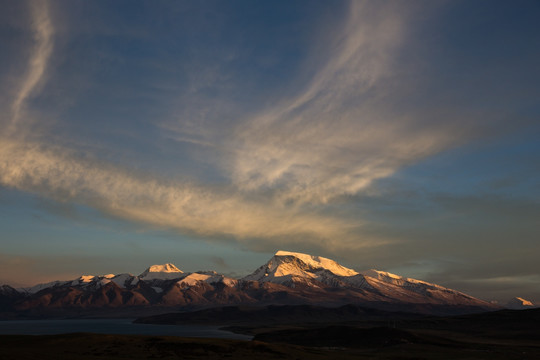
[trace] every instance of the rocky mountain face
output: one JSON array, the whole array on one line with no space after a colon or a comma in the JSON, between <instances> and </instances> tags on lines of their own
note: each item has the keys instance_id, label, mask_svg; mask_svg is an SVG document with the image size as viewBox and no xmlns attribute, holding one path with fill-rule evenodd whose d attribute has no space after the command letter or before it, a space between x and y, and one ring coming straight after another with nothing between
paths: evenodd
<instances>
[{"instance_id":1,"label":"rocky mountain face","mask_svg":"<svg viewBox=\"0 0 540 360\"><path fill-rule=\"evenodd\" d=\"M4 308L4 311L13 309L13 304L20 300L25 296L23 294L14 288L8 285L0 285L0 313Z\"/></svg>"},{"instance_id":2,"label":"rocky mountain face","mask_svg":"<svg viewBox=\"0 0 540 360\"><path fill-rule=\"evenodd\" d=\"M126 274L96 276L86 275L70 281L57 281L17 290L8 286L0 286L0 311L33 312L39 311L85 309L137 309L153 307L174 308L200 308L224 305L313 304L331 306L347 304L356 304L391 310L409 310L423 312L469 312L494 308L492 304L457 291L437 285L376 270L360 272L345 267L332 260L317 256L283 251L278 251L268 262L244 278L234 279L212 271L185 273L172 264L153 265L137 276Z\"/></svg>"}]
</instances>

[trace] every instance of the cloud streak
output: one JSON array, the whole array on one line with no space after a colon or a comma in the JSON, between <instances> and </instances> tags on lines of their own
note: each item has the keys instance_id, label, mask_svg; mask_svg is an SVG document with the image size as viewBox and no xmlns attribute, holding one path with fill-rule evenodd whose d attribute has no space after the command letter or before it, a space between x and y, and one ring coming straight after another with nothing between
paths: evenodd
<instances>
[{"instance_id":1,"label":"cloud streak","mask_svg":"<svg viewBox=\"0 0 540 360\"><path fill-rule=\"evenodd\" d=\"M413 115L400 115L385 109L392 87L390 83L396 65L394 59L403 42L409 20L402 6L397 3L381 7L369 2L351 2L347 22L330 45L330 56L309 83L292 98L282 99L269 108L240 122L223 138L216 140L223 127L211 120L201 122L205 129L199 128L193 119L181 119L190 126L185 143L213 144L223 160L222 169L230 179L229 185L213 186L161 179L155 175L122 169L90 157L81 157L72 149L38 143L3 140L0 145L0 181L3 185L64 201L82 203L121 218L200 236L235 239L260 249L273 249L281 243L294 244L307 244L335 253L372 246L385 245L391 240L359 235L364 222L358 218L341 218L326 214L324 205L343 195L351 195L367 189L375 180L389 176L402 166L439 151L450 143L452 137L446 129L421 128ZM27 74L12 104L11 124L16 125L23 120L23 110L29 98L37 94L39 84L44 80L47 63L52 53L54 32L46 3L39 2L32 7L35 45ZM17 135L24 135L24 130L19 125Z\"/></svg>"},{"instance_id":2,"label":"cloud streak","mask_svg":"<svg viewBox=\"0 0 540 360\"><path fill-rule=\"evenodd\" d=\"M288 209L278 208L246 199L232 191L211 189L207 187L171 182L133 173L87 159L79 159L64 148L53 149L34 144L4 143L0 147L0 183L6 186L43 195L61 201L73 201L92 206L117 217L204 236L221 236L235 238L248 243L265 239L299 241L323 242L329 246L338 239L343 240L349 238L353 225L339 219L315 214L301 213Z\"/></svg>"},{"instance_id":3,"label":"cloud streak","mask_svg":"<svg viewBox=\"0 0 540 360\"><path fill-rule=\"evenodd\" d=\"M53 47L53 36L54 30L50 16L49 9L47 1L31 2L31 12L35 46L29 62L29 67L27 73L22 82L19 90L16 94L11 107L11 120L8 132L13 133L16 129L21 118L24 107L28 99L35 93L37 88L43 80L49 59L52 53Z\"/></svg>"},{"instance_id":4,"label":"cloud streak","mask_svg":"<svg viewBox=\"0 0 540 360\"><path fill-rule=\"evenodd\" d=\"M277 90L271 99L256 106L247 106L234 102L235 96L215 96L216 82L224 87L223 93L235 88L235 77L225 73L228 66L218 67L205 77L193 70L195 86L186 86L185 103L174 119L142 119L163 129L162 138L149 138L152 143L170 145L163 140L176 139L182 145L169 151L178 159L178 174L192 177L192 182L163 178L150 171L121 168L87 153L81 156L82 142L70 147L47 145L47 133L31 137L43 142L16 141L28 137L26 109L30 99L38 95L53 51L54 30L46 1L32 3L32 23L35 40L27 70L13 99L9 124L15 137L0 138L0 184L60 201L85 204L117 217L153 226L215 239L233 239L257 249L269 250L282 245L322 249L326 253L343 254L366 247L387 245L395 234L370 236L366 222L359 213L344 207L337 212L333 206L349 196L368 192L377 180L390 177L404 167L456 145L464 139L470 115L464 110L456 117L454 111L433 109L435 105L402 107L417 79L404 81L404 66L397 60L411 40L410 31L415 21L415 6L398 2L378 3L367 1L350 2L344 27L336 30L322 55L313 53L305 61L304 74L314 74L308 82L293 81L297 90L287 88L287 98ZM95 105L104 114L118 120L119 127L128 124L139 108L134 103L126 102L129 111L106 112L124 105L109 104L97 95ZM213 167L206 179L195 179L188 166L198 167L202 160ZM119 80L114 91L129 99L131 94L148 89L126 90ZM75 139L93 140L76 133ZM178 86L169 92L181 92L184 86ZM72 127L65 134L77 127L77 119L73 119ZM175 102L167 98L160 105ZM82 121L93 121L90 115Z\"/></svg>"},{"instance_id":5,"label":"cloud streak","mask_svg":"<svg viewBox=\"0 0 540 360\"><path fill-rule=\"evenodd\" d=\"M372 2L351 2L348 21L331 46L331 55L322 69L318 69L311 83L294 98L282 100L279 104L243 123L231 141L236 151L232 163L231 178L238 187L246 191L258 191L262 189L273 189L276 201L285 204L325 204L342 195L351 195L367 189L375 180L390 176L401 167L442 150L454 141L455 136L445 125L434 128L421 126L430 115L422 112L406 114L391 111L392 107L406 89L396 91L394 81L399 68L395 60L405 39L411 18L404 7L397 2L381 6Z\"/></svg>"},{"instance_id":6,"label":"cloud streak","mask_svg":"<svg viewBox=\"0 0 540 360\"><path fill-rule=\"evenodd\" d=\"M33 142L25 136L29 129L21 125L27 118L24 113L28 100L33 96L39 95L39 85L45 80L47 64L52 54L54 31L46 2L31 3L32 23L35 41L26 76L21 81L21 85L12 103L11 134L17 135L14 140L5 135L0 141L0 184L23 191L37 194L62 202L74 202L93 207L116 217L157 227L170 229L203 237L235 239L253 248L271 250L279 243L295 244L308 244L337 251L349 247L360 248L381 244L371 238L358 242L354 233L363 224L359 220L350 221L323 214L317 209L308 210L291 207L271 201L263 194L245 193L235 185L212 186L161 179L153 174L129 171L88 156L82 156L75 150L58 145L53 146L40 142Z\"/></svg>"}]
</instances>

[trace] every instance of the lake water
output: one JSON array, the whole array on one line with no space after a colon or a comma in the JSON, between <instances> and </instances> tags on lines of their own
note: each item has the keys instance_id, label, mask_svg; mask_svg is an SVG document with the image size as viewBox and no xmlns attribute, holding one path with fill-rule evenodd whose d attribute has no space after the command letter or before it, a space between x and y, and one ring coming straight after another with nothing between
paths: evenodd
<instances>
[{"instance_id":1,"label":"lake water","mask_svg":"<svg viewBox=\"0 0 540 360\"><path fill-rule=\"evenodd\" d=\"M243 335L221 330L216 326L190 325L163 325L141 324L134 324L132 319L69 319L65 320L16 320L0 321L0 334L39 335L49 335L82 332L108 334L127 334L144 335L218 338L246 340L251 340L251 336Z\"/></svg>"}]
</instances>

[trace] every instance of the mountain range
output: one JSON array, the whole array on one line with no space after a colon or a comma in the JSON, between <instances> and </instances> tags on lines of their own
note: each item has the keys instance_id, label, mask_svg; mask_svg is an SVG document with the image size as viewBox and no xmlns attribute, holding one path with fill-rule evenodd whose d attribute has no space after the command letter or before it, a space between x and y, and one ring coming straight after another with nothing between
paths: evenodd
<instances>
[{"instance_id":1,"label":"mountain range","mask_svg":"<svg viewBox=\"0 0 540 360\"><path fill-rule=\"evenodd\" d=\"M97 276L85 275L73 280L52 282L25 288L15 289L7 285L0 286L0 313L9 314L18 313L41 314L76 311L79 315L91 310L126 311L130 309L138 312L151 309L155 312L161 309L193 309L229 305L264 305L275 304L284 305L305 304L331 306L354 304L389 310L400 310L430 313L461 313L497 309L494 304L442 286L377 270L358 271L345 267L330 259L322 257L279 250L269 261L249 275L237 280L214 271L183 272L173 264L153 265L137 276L128 273Z\"/></svg>"}]
</instances>

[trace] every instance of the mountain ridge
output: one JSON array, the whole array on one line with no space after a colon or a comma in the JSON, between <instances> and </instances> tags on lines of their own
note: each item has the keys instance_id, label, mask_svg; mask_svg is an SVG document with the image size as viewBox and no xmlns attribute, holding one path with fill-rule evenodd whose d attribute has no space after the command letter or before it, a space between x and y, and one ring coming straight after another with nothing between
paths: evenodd
<instances>
[{"instance_id":1,"label":"mountain ridge","mask_svg":"<svg viewBox=\"0 0 540 360\"><path fill-rule=\"evenodd\" d=\"M455 290L438 285L377 270L357 271L343 266L333 260L323 257L280 250L266 263L247 276L235 279L213 271L184 272L173 264L153 265L137 276L128 273L100 275L84 275L74 280L56 281L25 288L4 291L7 295L0 295L3 299L1 304L10 304L8 311L32 311L54 309L118 308L135 306L154 307L200 308L226 305L267 304L311 304L335 306L347 304L370 304L376 307L388 309L409 305L418 309L424 308L429 309L439 306L461 308L495 309L495 305Z\"/></svg>"}]
</instances>

